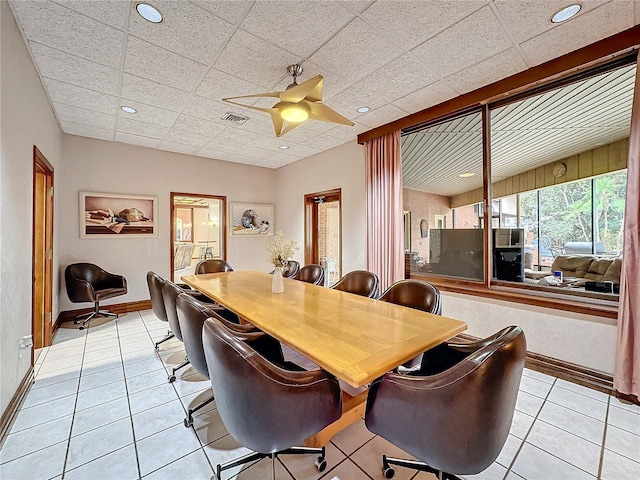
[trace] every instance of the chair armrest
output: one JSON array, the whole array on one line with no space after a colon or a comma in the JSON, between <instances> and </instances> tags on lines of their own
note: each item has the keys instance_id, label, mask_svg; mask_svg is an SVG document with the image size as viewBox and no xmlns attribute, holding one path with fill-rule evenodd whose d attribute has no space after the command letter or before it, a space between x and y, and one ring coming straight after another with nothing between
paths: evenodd
<instances>
[{"instance_id":1,"label":"chair armrest","mask_svg":"<svg viewBox=\"0 0 640 480\"><path fill-rule=\"evenodd\" d=\"M98 289L117 288L127 288L127 282L125 277L120 275L108 273L109 272L104 271L102 275L100 276L100 280L97 285Z\"/></svg>"},{"instance_id":2,"label":"chair armrest","mask_svg":"<svg viewBox=\"0 0 640 480\"><path fill-rule=\"evenodd\" d=\"M74 277L72 282L67 284L67 289L69 296L70 300L75 303L86 302L96 302L96 297L95 290L92 284L85 280Z\"/></svg>"}]
</instances>

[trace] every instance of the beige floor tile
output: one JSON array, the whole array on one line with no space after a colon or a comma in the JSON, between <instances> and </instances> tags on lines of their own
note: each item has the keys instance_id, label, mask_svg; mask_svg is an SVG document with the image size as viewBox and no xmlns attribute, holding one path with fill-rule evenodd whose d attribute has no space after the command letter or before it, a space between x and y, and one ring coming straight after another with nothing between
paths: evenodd
<instances>
[{"instance_id":1,"label":"beige floor tile","mask_svg":"<svg viewBox=\"0 0 640 480\"><path fill-rule=\"evenodd\" d=\"M197 437L191 428L185 428L183 424L179 424L150 436L136 442L137 447L140 472L142 477L189 454L199 449L201 445Z\"/></svg>"},{"instance_id":2,"label":"beige floor tile","mask_svg":"<svg viewBox=\"0 0 640 480\"><path fill-rule=\"evenodd\" d=\"M0 452L0 463L4 463L53 445L59 443L68 439L71 428L72 416L68 415L18 432L9 434L6 438Z\"/></svg>"},{"instance_id":3,"label":"beige floor tile","mask_svg":"<svg viewBox=\"0 0 640 480\"><path fill-rule=\"evenodd\" d=\"M462 477L466 480L498 480L504 478L507 472L507 469L501 465L496 463L494 463L478 474L472 475L465 475Z\"/></svg>"},{"instance_id":4,"label":"beige floor tile","mask_svg":"<svg viewBox=\"0 0 640 480\"><path fill-rule=\"evenodd\" d=\"M640 415L640 405L636 405L628 402L622 401L619 398L611 397L610 401L610 405L619 408L633 412Z\"/></svg>"},{"instance_id":5,"label":"beige floor tile","mask_svg":"<svg viewBox=\"0 0 640 480\"><path fill-rule=\"evenodd\" d=\"M523 376L531 377L544 382L552 384L556 381L556 377L549 375L533 370L526 368L523 371Z\"/></svg>"},{"instance_id":6,"label":"beige floor tile","mask_svg":"<svg viewBox=\"0 0 640 480\"><path fill-rule=\"evenodd\" d=\"M617 454L605 449L601 475L601 480L637 480L640 476L640 464L626 457Z\"/></svg>"},{"instance_id":7,"label":"beige floor tile","mask_svg":"<svg viewBox=\"0 0 640 480\"><path fill-rule=\"evenodd\" d=\"M244 466L235 476L228 477L223 473L222 478L223 480L227 478L235 480L252 480L263 479L267 480L272 478L274 466L275 468L275 478L278 480L295 480L284 467L280 461L276 459L275 461L269 458L265 458L248 466Z\"/></svg>"},{"instance_id":8,"label":"beige floor tile","mask_svg":"<svg viewBox=\"0 0 640 480\"><path fill-rule=\"evenodd\" d=\"M553 479L564 480L594 480L595 477L580 469L526 442L517 457L512 469L513 472L528 480L549 480Z\"/></svg>"},{"instance_id":9,"label":"beige floor tile","mask_svg":"<svg viewBox=\"0 0 640 480\"><path fill-rule=\"evenodd\" d=\"M521 439L513 435L508 435L504 445L496 460L500 464L507 468L511 465L523 442Z\"/></svg>"},{"instance_id":10,"label":"beige floor tile","mask_svg":"<svg viewBox=\"0 0 640 480\"><path fill-rule=\"evenodd\" d=\"M174 480L179 479L200 480L210 480L213 474L213 471L209 463L207 458L202 449L199 449L194 452L179 459L155 471L144 477L145 480Z\"/></svg>"},{"instance_id":11,"label":"beige floor tile","mask_svg":"<svg viewBox=\"0 0 640 480\"><path fill-rule=\"evenodd\" d=\"M197 392L185 395L184 397L180 397L180 400L185 408L185 410L190 408L192 409L202 402L210 398L212 394L211 389L208 389L201 392ZM202 415L216 408L215 401L213 401L200 409L194 414L195 416Z\"/></svg>"},{"instance_id":12,"label":"beige floor tile","mask_svg":"<svg viewBox=\"0 0 640 480\"><path fill-rule=\"evenodd\" d=\"M92 389L80 392L79 391L76 407L76 411L83 410L127 395L124 380L119 380L119 381Z\"/></svg>"},{"instance_id":13,"label":"beige floor tile","mask_svg":"<svg viewBox=\"0 0 640 480\"><path fill-rule=\"evenodd\" d=\"M76 395L71 395L63 397L28 408L20 408L10 431L13 433L38 425L45 422L69 415L74 413L76 399Z\"/></svg>"},{"instance_id":14,"label":"beige floor tile","mask_svg":"<svg viewBox=\"0 0 640 480\"><path fill-rule=\"evenodd\" d=\"M80 380L80 386L79 391L83 391L95 388L115 382L124 379L124 373L121 362L117 362L120 364L117 367L95 373L88 374L82 373Z\"/></svg>"},{"instance_id":15,"label":"beige floor tile","mask_svg":"<svg viewBox=\"0 0 640 480\"><path fill-rule=\"evenodd\" d=\"M168 373L163 369L146 372L145 374L125 378L129 395L161 385L168 384Z\"/></svg>"},{"instance_id":16,"label":"beige floor tile","mask_svg":"<svg viewBox=\"0 0 640 480\"><path fill-rule=\"evenodd\" d=\"M376 436L359 449L350 455L350 459L355 463L370 476L375 479L384 478L382 468L382 455L384 454L390 457L394 457L402 459L415 459L412 456L379 436ZM397 468L395 479L400 480L407 480L417 473L413 469Z\"/></svg>"},{"instance_id":17,"label":"beige floor tile","mask_svg":"<svg viewBox=\"0 0 640 480\"><path fill-rule=\"evenodd\" d=\"M533 395L526 392L520 391L517 398L516 405L516 409L531 416L536 416L540 410L544 401L544 399Z\"/></svg>"},{"instance_id":18,"label":"beige floor tile","mask_svg":"<svg viewBox=\"0 0 640 480\"><path fill-rule=\"evenodd\" d=\"M554 403L546 402L543 407L538 417L547 423L555 426L596 444L601 445L604 433L604 422Z\"/></svg>"},{"instance_id":19,"label":"beige floor tile","mask_svg":"<svg viewBox=\"0 0 640 480\"><path fill-rule=\"evenodd\" d=\"M616 406L611 406L608 413L607 422L611 425L635 434L636 435L640 435L640 415L638 415L631 410L620 408Z\"/></svg>"},{"instance_id":20,"label":"beige floor tile","mask_svg":"<svg viewBox=\"0 0 640 480\"><path fill-rule=\"evenodd\" d=\"M343 452L347 455L351 454L375 436L367 429L363 420L359 420L348 427L333 437L331 441Z\"/></svg>"},{"instance_id":21,"label":"beige floor tile","mask_svg":"<svg viewBox=\"0 0 640 480\"><path fill-rule=\"evenodd\" d=\"M172 401L178 398L173 388L170 384L166 383L129 395L131 413L134 415L143 411Z\"/></svg>"},{"instance_id":22,"label":"beige floor tile","mask_svg":"<svg viewBox=\"0 0 640 480\"><path fill-rule=\"evenodd\" d=\"M171 401L143 411L133 416L133 422L135 437L137 441L171 427L178 425L182 425L185 415L182 404L176 399Z\"/></svg>"},{"instance_id":23,"label":"beige floor tile","mask_svg":"<svg viewBox=\"0 0 640 480\"><path fill-rule=\"evenodd\" d=\"M514 435L519 438L525 438L525 437L534 421L534 417L526 414L518 410L515 410L510 430L510 434Z\"/></svg>"},{"instance_id":24,"label":"beige floor tile","mask_svg":"<svg viewBox=\"0 0 640 480\"><path fill-rule=\"evenodd\" d=\"M23 404L22 408L27 408L42 404L44 404L56 399L76 394L78 389L78 378L73 378L73 379L53 384L45 389L32 389L28 392Z\"/></svg>"},{"instance_id":25,"label":"beige floor tile","mask_svg":"<svg viewBox=\"0 0 640 480\"><path fill-rule=\"evenodd\" d=\"M243 446L239 445L231 435L227 435L205 446L203 449L215 471L217 464L223 464L237 459L253 452ZM232 477L238 473L242 467L235 467L224 472L222 478L227 479Z\"/></svg>"},{"instance_id":26,"label":"beige floor tile","mask_svg":"<svg viewBox=\"0 0 640 480\"><path fill-rule=\"evenodd\" d=\"M607 407L606 403L569 390L554 386L551 391L547 400L566 407L577 412L590 416L601 421L605 421Z\"/></svg>"},{"instance_id":27,"label":"beige floor tile","mask_svg":"<svg viewBox=\"0 0 640 480\"><path fill-rule=\"evenodd\" d=\"M80 373L80 369L75 368L71 368L64 372L36 373L35 381L31 388L31 390L39 389L44 387L48 387L55 384L75 379L79 382Z\"/></svg>"},{"instance_id":28,"label":"beige floor tile","mask_svg":"<svg viewBox=\"0 0 640 480\"><path fill-rule=\"evenodd\" d=\"M192 427L196 433L202 445L207 445L229 434L217 410L215 408L200 415L194 416Z\"/></svg>"},{"instance_id":29,"label":"beige floor tile","mask_svg":"<svg viewBox=\"0 0 640 480\"><path fill-rule=\"evenodd\" d=\"M67 441L64 441L27 455L23 456L6 463L0 464L0 477L4 480L46 480L62 473L67 449Z\"/></svg>"},{"instance_id":30,"label":"beige floor tile","mask_svg":"<svg viewBox=\"0 0 640 480\"><path fill-rule=\"evenodd\" d=\"M358 466L348 459L346 459L322 477L323 480L368 480L371 478L363 472ZM382 477L373 477L377 479ZM295 479L298 480L306 480L304 479Z\"/></svg>"},{"instance_id":31,"label":"beige floor tile","mask_svg":"<svg viewBox=\"0 0 640 480\"><path fill-rule=\"evenodd\" d=\"M161 370L165 371L164 366L161 360L158 357L132 363L125 364L125 373L126 377L130 377L146 373L157 370Z\"/></svg>"},{"instance_id":32,"label":"beige floor tile","mask_svg":"<svg viewBox=\"0 0 640 480\"><path fill-rule=\"evenodd\" d=\"M619 454L627 457L637 462L640 462L640 436L631 433L610 425L607 428L605 444L605 448Z\"/></svg>"},{"instance_id":33,"label":"beige floor tile","mask_svg":"<svg viewBox=\"0 0 640 480\"><path fill-rule=\"evenodd\" d=\"M139 478L138 468L135 448L132 444L98 458L92 461L74 469L66 471L64 477L67 480L106 480L110 479L127 480L134 480Z\"/></svg>"},{"instance_id":34,"label":"beige floor tile","mask_svg":"<svg viewBox=\"0 0 640 480\"><path fill-rule=\"evenodd\" d=\"M580 385L561 379L558 379L555 384L557 387L572 391L603 402L608 402L609 396L608 394Z\"/></svg>"},{"instance_id":35,"label":"beige floor tile","mask_svg":"<svg viewBox=\"0 0 640 480\"><path fill-rule=\"evenodd\" d=\"M522 376L520 386L520 390L531 394L541 398L546 398L553 385L547 382L542 381L535 378L526 376Z\"/></svg>"},{"instance_id":36,"label":"beige floor tile","mask_svg":"<svg viewBox=\"0 0 640 480\"><path fill-rule=\"evenodd\" d=\"M133 443L133 436L130 419L126 418L120 420L71 438L69 448L66 469L70 470L108 454L125 446Z\"/></svg>"},{"instance_id":37,"label":"beige floor tile","mask_svg":"<svg viewBox=\"0 0 640 480\"><path fill-rule=\"evenodd\" d=\"M94 429L124 418L129 418L128 401L126 397L121 397L98 405L91 408L76 412L74 419L72 431L72 436L76 436Z\"/></svg>"}]
</instances>

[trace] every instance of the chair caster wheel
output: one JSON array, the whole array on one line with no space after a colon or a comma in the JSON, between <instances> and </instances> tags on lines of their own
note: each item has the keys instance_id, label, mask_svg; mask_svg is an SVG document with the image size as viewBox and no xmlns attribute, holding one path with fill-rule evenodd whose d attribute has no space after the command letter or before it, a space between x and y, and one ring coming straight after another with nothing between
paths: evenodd
<instances>
[{"instance_id":1,"label":"chair caster wheel","mask_svg":"<svg viewBox=\"0 0 640 480\"><path fill-rule=\"evenodd\" d=\"M154 350L156 351L154 352L159 352L159 345L155 345Z\"/></svg>"},{"instance_id":2,"label":"chair caster wheel","mask_svg":"<svg viewBox=\"0 0 640 480\"><path fill-rule=\"evenodd\" d=\"M193 422L192 418L185 418L184 421L184 425L186 428L190 428L193 424Z\"/></svg>"},{"instance_id":3,"label":"chair caster wheel","mask_svg":"<svg viewBox=\"0 0 640 480\"><path fill-rule=\"evenodd\" d=\"M383 470L383 472L384 478L389 479L393 478L395 474L395 470L393 468L389 467L388 467Z\"/></svg>"},{"instance_id":4,"label":"chair caster wheel","mask_svg":"<svg viewBox=\"0 0 640 480\"><path fill-rule=\"evenodd\" d=\"M168 382L171 383L175 382L176 380L176 376L174 375L170 375L168 378Z\"/></svg>"},{"instance_id":5,"label":"chair caster wheel","mask_svg":"<svg viewBox=\"0 0 640 480\"><path fill-rule=\"evenodd\" d=\"M74 320L73 324L74 323L76 326L78 324L78 320Z\"/></svg>"},{"instance_id":6,"label":"chair caster wheel","mask_svg":"<svg viewBox=\"0 0 640 480\"><path fill-rule=\"evenodd\" d=\"M322 457L318 457L315 463L315 465L316 467L319 472L323 472L326 468L327 467L327 463L325 459Z\"/></svg>"},{"instance_id":7,"label":"chair caster wheel","mask_svg":"<svg viewBox=\"0 0 640 480\"><path fill-rule=\"evenodd\" d=\"M83 330L86 328L84 326L80 326L78 330Z\"/></svg>"}]
</instances>

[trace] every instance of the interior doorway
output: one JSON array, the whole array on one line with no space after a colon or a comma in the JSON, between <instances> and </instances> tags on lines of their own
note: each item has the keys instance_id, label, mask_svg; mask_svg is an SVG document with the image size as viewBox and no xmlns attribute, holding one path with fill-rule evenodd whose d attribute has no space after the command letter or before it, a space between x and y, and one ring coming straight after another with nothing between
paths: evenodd
<instances>
[{"instance_id":1,"label":"interior doorway","mask_svg":"<svg viewBox=\"0 0 640 480\"><path fill-rule=\"evenodd\" d=\"M332 285L341 278L342 258L341 223L342 225L341 188L327 191L308 194L304 196L305 220L305 264L321 264L325 269L325 285Z\"/></svg>"},{"instance_id":2,"label":"interior doorway","mask_svg":"<svg viewBox=\"0 0 640 480\"><path fill-rule=\"evenodd\" d=\"M193 274L195 267L199 261L212 258L218 258L226 260L226 197L201 194L171 192L171 209L172 213L171 230L171 268L173 281L179 280L180 276Z\"/></svg>"},{"instance_id":3,"label":"interior doorway","mask_svg":"<svg viewBox=\"0 0 640 480\"><path fill-rule=\"evenodd\" d=\"M33 208L32 267L32 321L33 351L51 345L53 327L52 310L52 294L53 272L52 266L53 248L53 181L54 169L41 152L34 145L33 154Z\"/></svg>"}]
</instances>

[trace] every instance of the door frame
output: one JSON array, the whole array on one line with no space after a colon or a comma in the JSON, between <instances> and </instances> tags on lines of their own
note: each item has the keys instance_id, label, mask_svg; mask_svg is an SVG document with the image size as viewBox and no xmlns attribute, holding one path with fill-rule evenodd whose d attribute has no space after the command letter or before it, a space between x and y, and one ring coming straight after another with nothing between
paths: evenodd
<instances>
[{"instance_id":1,"label":"door frame","mask_svg":"<svg viewBox=\"0 0 640 480\"><path fill-rule=\"evenodd\" d=\"M32 349L32 362L35 349L51 345L53 329L53 320L52 316L53 304L53 208L54 167L34 144L33 151L32 204L32 320L32 338L35 345ZM36 275L41 272L36 272L37 252L41 245L44 249L44 253L43 304L43 314L41 319L36 319L36 311L35 304L39 297L36 287ZM44 226L41 238L37 234L37 210L39 206L37 199L36 184L38 171L44 174L46 192L44 206L45 211L41 213L44 220ZM42 332L41 338L36 332Z\"/></svg>"},{"instance_id":2,"label":"door frame","mask_svg":"<svg viewBox=\"0 0 640 480\"><path fill-rule=\"evenodd\" d=\"M173 278L174 266L174 245L175 227L174 223L175 205L175 197L185 196L186 197L202 198L213 199L221 201L222 218L220 220L220 226L224 240L223 247L220 251L225 261L227 260L227 244L228 242L226 224L227 208L227 197L207 194L201 194L178 192L170 192L170 235L169 239L170 265L170 273L169 278Z\"/></svg>"},{"instance_id":3,"label":"door frame","mask_svg":"<svg viewBox=\"0 0 640 480\"><path fill-rule=\"evenodd\" d=\"M318 231L318 210L314 206L318 204L315 200L319 197L330 197L330 201L338 201L340 210L339 215L340 228L339 249L340 264L342 269L342 233L343 229L342 214L341 188L338 188L304 195L304 260L305 264L319 264L318 251L318 241L316 232Z\"/></svg>"}]
</instances>

